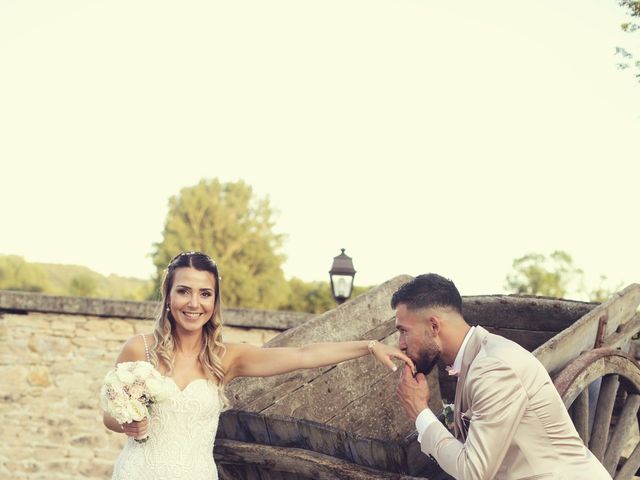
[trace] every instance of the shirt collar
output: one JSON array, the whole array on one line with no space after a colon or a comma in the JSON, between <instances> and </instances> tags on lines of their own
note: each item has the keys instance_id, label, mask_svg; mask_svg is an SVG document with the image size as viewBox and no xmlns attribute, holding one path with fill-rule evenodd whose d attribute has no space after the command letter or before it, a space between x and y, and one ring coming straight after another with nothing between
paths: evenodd
<instances>
[{"instance_id":1,"label":"shirt collar","mask_svg":"<svg viewBox=\"0 0 640 480\"><path fill-rule=\"evenodd\" d=\"M455 358L453 365L451 367L452 370L456 372L460 372L465 349L469 339L473 332L476 326L472 326L467 333Z\"/></svg>"}]
</instances>

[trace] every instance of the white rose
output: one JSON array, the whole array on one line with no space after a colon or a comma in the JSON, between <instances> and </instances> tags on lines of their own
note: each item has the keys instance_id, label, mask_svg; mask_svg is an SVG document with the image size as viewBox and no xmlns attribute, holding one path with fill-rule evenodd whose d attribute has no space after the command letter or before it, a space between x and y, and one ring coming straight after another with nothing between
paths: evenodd
<instances>
[{"instance_id":1,"label":"white rose","mask_svg":"<svg viewBox=\"0 0 640 480\"><path fill-rule=\"evenodd\" d=\"M139 378L146 379L150 375L152 370L153 370L153 366L148 362L144 361L140 361L135 363L136 364L133 370L134 375Z\"/></svg>"},{"instance_id":2,"label":"white rose","mask_svg":"<svg viewBox=\"0 0 640 480\"><path fill-rule=\"evenodd\" d=\"M110 402L108 412L118 423L130 423L133 419L128 407L127 403L117 402Z\"/></svg>"},{"instance_id":3,"label":"white rose","mask_svg":"<svg viewBox=\"0 0 640 480\"><path fill-rule=\"evenodd\" d=\"M104 379L104 383L107 384L113 383L116 379L117 380L116 370L114 369L113 369L107 373Z\"/></svg>"},{"instance_id":4,"label":"white rose","mask_svg":"<svg viewBox=\"0 0 640 480\"><path fill-rule=\"evenodd\" d=\"M134 383L136 379L136 377L129 371L123 368L123 369L118 368L116 371L117 377L119 381L126 385L130 385Z\"/></svg>"},{"instance_id":5,"label":"white rose","mask_svg":"<svg viewBox=\"0 0 640 480\"><path fill-rule=\"evenodd\" d=\"M107 385L103 385L101 388L100 395L100 404L103 411L107 411L109 402L108 389Z\"/></svg>"},{"instance_id":6,"label":"white rose","mask_svg":"<svg viewBox=\"0 0 640 480\"><path fill-rule=\"evenodd\" d=\"M133 421L140 421L145 418L148 412L145 406L137 400L133 399L129 402L128 409L129 413Z\"/></svg>"},{"instance_id":7,"label":"white rose","mask_svg":"<svg viewBox=\"0 0 640 480\"><path fill-rule=\"evenodd\" d=\"M159 402L163 400L167 397L167 391L166 384L161 380L153 378L146 379L145 386L147 391L152 400L156 402Z\"/></svg>"}]
</instances>

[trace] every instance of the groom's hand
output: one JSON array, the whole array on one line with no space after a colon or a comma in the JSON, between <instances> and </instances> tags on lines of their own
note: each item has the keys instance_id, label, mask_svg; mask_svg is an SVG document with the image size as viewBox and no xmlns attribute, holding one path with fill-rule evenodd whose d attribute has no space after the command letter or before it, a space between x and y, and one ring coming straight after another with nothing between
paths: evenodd
<instances>
[{"instance_id":1,"label":"groom's hand","mask_svg":"<svg viewBox=\"0 0 640 480\"><path fill-rule=\"evenodd\" d=\"M430 398L430 392L426 377L420 372L414 377L409 366L405 364L402 373L397 389L397 394L401 404L410 418L414 421L420 412L428 407L428 403Z\"/></svg>"}]
</instances>

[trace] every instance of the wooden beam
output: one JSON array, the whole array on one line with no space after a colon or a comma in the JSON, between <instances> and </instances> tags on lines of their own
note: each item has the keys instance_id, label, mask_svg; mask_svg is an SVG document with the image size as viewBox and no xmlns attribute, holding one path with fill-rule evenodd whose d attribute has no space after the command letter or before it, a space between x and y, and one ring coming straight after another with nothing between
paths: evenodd
<instances>
[{"instance_id":1,"label":"wooden beam","mask_svg":"<svg viewBox=\"0 0 640 480\"><path fill-rule=\"evenodd\" d=\"M223 439L218 439L216 443L214 453L215 460L227 474L232 474L233 465L251 465L261 470L296 473L303 477L313 478L317 480L334 480L338 478L348 478L352 480L419 480L419 478L392 472L385 472L366 467L332 457L305 450L246 443Z\"/></svg>"}]
</instances>

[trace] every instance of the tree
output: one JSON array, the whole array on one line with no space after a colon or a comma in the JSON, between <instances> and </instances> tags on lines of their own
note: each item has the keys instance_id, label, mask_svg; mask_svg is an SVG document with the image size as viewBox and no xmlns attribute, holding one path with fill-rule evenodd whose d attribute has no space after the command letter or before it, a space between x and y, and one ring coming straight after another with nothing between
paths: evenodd
<instances>
[{"instance_id":1,"label":"tree","mask_svg":"<svg viewBox=\"0 0 640 480\"><path fill-rule=\"evenodd\" d=\"M623 288L623 284L621 282L615 286L608 285L609 283L607 277L604 275L600 275L599 284L589 292L588 291L589 300L595 302L603 302L610 298L613 294Z\"/></svg>"},{"instance_id":2,"label":"tree","mask_svg":"<svg viewBox=\"0 0 640 480\"><path fill-rule=\"evenodd\" d=\"M618 2L622 7L626 9L632 20L621 25L622 30L629 33L632 33L640 30L640 25L637 21L640 17L640 0L618 0ZM635 77L640 83L640 60L632 54L622 47L616 47L616 54L621 56L622 60L617 65L619 69L624 70L633 66L636 70Z\"/></svg>"},{"instance_id":3,"label":"tree","mask_svg":"<svg viewBox=\"0 0 640 480\"><path fill-rule=\"evenodd\" d=\"M95 296L97 285L96 281L91 275L87 274L78 274L73 277L70 282L69 287L69 292L71 296L90 297Z\"/></svg>"},{"instance_id":4,"label":"tree","mask_svg":"<svg viewBox=\"0 0 640 480\"><path fill-rule=\"evenodd\" d=\"M217 262L221 278L221 299L226 306L235 307L276 309L286 300L288 291L282 268L285 256L278 252L282 245L283 236L273 232L274 223L272 219L273 214L268 198L255 198L251 187L242 181L222 183L217 179L202 180L195 186L183 188L180 193L169 200L169 209L164 228L162 241L154 245L152 257L157 270L156 283L157 287L168 262L178 253L184 251L202 251L212 256Z\"/></svg>"},{"instance_id":5,"label":"tree","mask_svg":"<svg viewBox=\"0 0 640 480\"><path fill-rule=\"evenodd\" d=\"M25 261L22 257L14 255L6 255L0 256L0 289L11 290L35 292L43 292L48 290L50 286L46 272L40 266Z\"/></svg>"},{"instance_id":6,"label":"tree","mask_svg":"<svg viewBox=\"0 0 640 480\"><path fill-rule=\"evenodd\" d=\"M319 281L305 282L302 280L294 277L289 282L289 295L287 301L279 307L283 310L299 311L318 314L323 313L336 307L337 305L331 291L330 283ZM372 287L364 286L354 286L353 289L351 299L369 290Z\"/></svg>"},{"instance_id":7,"label":"tree","mask_svg":"<svg viewBox=\"0 0 640 480\"><path fill-rule=\"evenodd\" d=\"M505 284L506 289L519 294L538 295L562 298L566 296L571 286L577 284L575 291L582 290L582 280L583 274L582 270L574 266L572 257L566 252L558 250L551 253L550 257L537 253L530 253L514 260L513 265L514 272L508 275Z\"/></svg>"}]
</instances>

